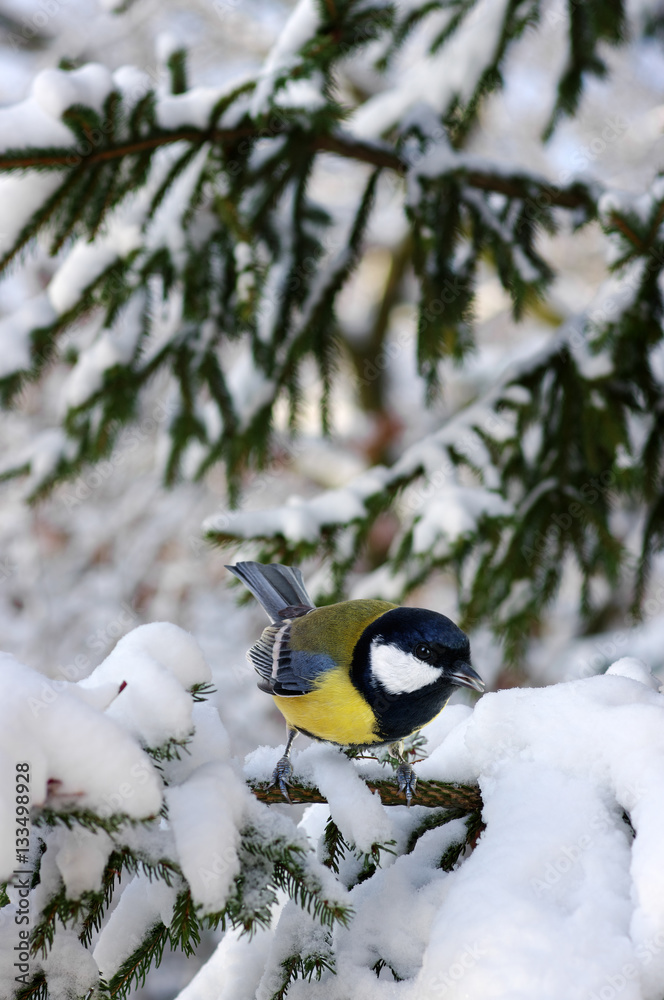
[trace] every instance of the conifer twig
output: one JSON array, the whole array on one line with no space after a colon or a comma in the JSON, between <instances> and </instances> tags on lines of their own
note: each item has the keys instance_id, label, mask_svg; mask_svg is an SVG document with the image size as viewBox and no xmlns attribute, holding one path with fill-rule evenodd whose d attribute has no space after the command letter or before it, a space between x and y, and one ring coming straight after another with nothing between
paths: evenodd
<instances>
[{"instance_id":1,"label":"conifer twig","mask_svg":"<svg viewBox=\"0 0 664 1000\"><path fill-rule=\"evenodd\" d=\"M200 144L207 142L223 146L232 145L243 139L250 142L265 136L265 128L250 125L226 129L220 128L163 130L152 136L142 137L97 149L85 154L77 152L76 146L22 154L17 149L0 156L0 172L36 167L47 168L72 168L72 155L89 166L137 154L182 141ZM594 212L595 199L585 185L579 182L564 188L543 178L538 184L531 176L525 177L511 176L490 170L464 170L464 180L472 187L528 200L544 197L549 205L568 209L585 208ZM320 134L312 137L311 150L331 153L371 165L404 174L408 171L409 163L389 146L360 140L348 135L338 134Z\"/></svg>"}]
</instances>

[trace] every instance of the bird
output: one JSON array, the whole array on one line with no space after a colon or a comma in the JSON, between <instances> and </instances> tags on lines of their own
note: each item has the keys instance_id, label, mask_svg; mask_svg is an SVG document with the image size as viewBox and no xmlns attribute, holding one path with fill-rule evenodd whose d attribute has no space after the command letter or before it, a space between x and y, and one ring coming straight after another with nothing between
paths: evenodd
<instances>
[{"instance_id":1,"label":"bird","mask_svg":"<svg viewBox=\"0 0 664 1000\"><path fill-rule=\"evenodd\" d=\"M431 610L402 606L379 599L354 599L316 608L309 596L300 570L291 566L246 561L225 567L252 592L271 620L246 656L259 676L258 688L271 695L287 724L287 739L284 753L275 766L270 787L277 785L285 799L290 802L288 790L294 772L290 758L293 741L299 732L317 741L362 750L387 746L398 762L396 775L399 791L410 805L415 794L417 779L413 768L404 757L403 740L434 719L441 712L456 687L468 687L482 694L486 685L470 663L470 641L464 632L446 616Z\"/></svg>"}]
</instances>

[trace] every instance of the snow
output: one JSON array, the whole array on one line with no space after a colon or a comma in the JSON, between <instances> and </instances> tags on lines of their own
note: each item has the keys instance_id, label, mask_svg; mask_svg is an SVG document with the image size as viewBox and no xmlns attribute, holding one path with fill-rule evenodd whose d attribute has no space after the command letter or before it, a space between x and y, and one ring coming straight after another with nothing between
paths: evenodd
<instances>
[{"instance_id":1,"label":"snow","mask_svg":"<svg viewBox=\"0 0 664 1000\"><path fill-rule=\"evenodd\" d=\"M59 172L43 172L21 175L7 174L0 177L0 210L2 218L2 231L0 235L0 251L4 257L15 245L24 228L30 221L35 211L45 203L63 181ZM0 109L0 129L2 128L1 113Z\"/></svg>"},{"instance_id":2,"label":"snow","mask_svg":"<svg viewBox=\"0 0 664 1000\"><path fill-rule=\"evenodd\" d=\"M259 928L251 938L244 936L237 930L228 931L212 956L184 990L178 994L178 1000L254 1000L264 965L267 960L272 939L272 931Z\"/></svg>"},{"instance_id":3,"label":"snow","mask_svg":"<svg viewBox=\"0 0 664 1000\"><path fill-rule=\"evenodd\" d=\"M151 880L147 875L139 874L133 878L122 894L119 902L102 931L92 955L102 976L108 981L138 946L148 931L161 921L166 927L170 926L177 893L175 888L160 880Z\"/></svg>"},{"instance_id":4,"label":"snow","mask_svg":"<svg viewBox=\"0 0 664 1000\"><path fill-rule=\"evenodd\" d=\"M68 108L77 104L85 105L94 108L98 113L102 112L104 103L113 88L113 80L110 72L103 64L89 63L71 71L50 68L42 70L35 78L32 90L33 95L40 107L51 117L59 119Z\"/></svg>"},{"instance_id":5,"label":"snow","mask_svg":"<svg viewBox=\"0 0 664 1000\"><path fill-rule=\"evenodd\" d=\"M193 88L182 94L172 95L161 95L157 101L156 110L157 120L160 126L165 129L175 129L181 127L191 126L201 129L206 129L210 124L210 118L215 106L226 91L220 88L199 86Z\"/></svg>"},{"instance_id":6,"label":"snow","mask_svg":"<svg viewBox=\"0 0 664 1000\"><path fill-rule=\"evenodd\" d=\"M0 701L4 720L0 729L0 772L3 776L0 814L4 817L0 830L0 878L6 878L13 868L14 813L5 779L13 781L15 761L28 761L31 766L30 794L33 805L44 805L52 794L63 803L74 801L80 806L98 810L103 816L120 811L137 818L155 815L161 806L161 780L151 761L125 731L110 718L96 710L71 693L69 682L50 681L36 671L20 664L7 653L0 655ZM49 792L48 781L56 783Z\"/></svg>"},{"instance_id":7,"label":"snow","mask_svg":"<svg viewBox=\"0 0 664 1000\"><path fill-rule=\"evenodd\" d=\"M120 92L122 96L129 99L130 103L135 103L139 98L143 96L150 90L152 83L151 79L148 73L132 65L124 65L115 70L113 74L113 83L115 88Z\"/></svg>"},{"instance_id":8,"label":"snow","mask_svg":"<svg viewBox=\"0 0 664 1000\"><path fill-rule=\"evenodd\" d=\"M35 809L45 804L65 814L71 807L95 811L102 818L123 813L130 821L111 833L75 824L39 830L46 847L40 869L40 880L30 899L34 916L63 888L72 901L102 888L102 877L112 851L126 846L143 861L169 861L182 870L201 913L222 910L239 869L237 849L244 824L280 831L279 821L265 824L266 807L255 802L230 754L229 738L213 705L194 702L185 688L210 680L209 668L194 637L171 623L155 623L134 629L118 642L113 651L83 682L50 679L22 665L7 654L0 654L0 704L3 712L0 745L0 879L7 879L15 867L14 783L16 762L29 761L30 801ZM120 885L118 904L103 926L92 955L73 934L59 934L46 960L34 959L31 970L43 968L52 979L53 996L71 997L66 990L72 983L85 993L100 974L109 979L155 924L169 925L180 884L176 875L172 885L142 872ZM162 776L138 743L158 742L190 736L189 752L159 764ZM7 969L12 943L3 941L0 950L0 968ZM12 908L19 905L19 884L9 889ZM132 825L131 819L153 820L151 824ZM168 821L159 817L165 799ZM66 964L76 962L75 976ZM33 862L37 838L32 834ZM295 829L285 820L287 834Z\"/></svg>"},{"instance_id":9,"label":"snow","mask_svg":"<svg viewBox=\"0 0 664 1000\"><path fill-rule=\"evenodd\" d=\"M371 967L381 957L405 980L416 976L421 966L425 944L430 935L432 922L443 905L447 888L445 875L438 866L440 858L448 847L463 837L465 832L463 820L457 820L437 829L429 831L422 836L411 854L401 856L383 870L378 878L369 880L353 890L352 901L357 910L357 916L348 931L339 933L340 946L348 948L353 966Z\"/></svg>"},{"instance_id":10,"label":"snow","mask_svg":"<svg viewBox=\"0 0 664 1000\"><path fill-rule=\"evenodd\" d=\"M291 541L315 541L325 526L348 523L366 517L367 511L365 501L381 488L381 483L387 480L387 470L381 467L375 467L358 475L345 487L323 492L310 501L297 496L291 496L284 506L271 509L233 512L232 534L236 537L270 536L278 533ZM228 514L214 515L203 523L204 532L224 531L228 529Z\"/></svg>"},{"instance_id":11,"label":"snow","mask_svg":"<svg viewBox=\"0 0 664 1000\"><path fill-rule=\"evenodd\" d=\"M273 398L276 387L275 382L267 377L259 368L254 360L250 346L245 344L227 376L227 386L232 398L234 409L239 419L240 429L245 429L260 410L264 406Z\"/></svg>"},{"instance_id":12,"label":"snow","mask_svg":"<svg viewBox=\"0 0 664 1000\"><path fill-rule=\"evenodd\" d=\"M478 530L478 522L487 518L498 518L510 516L513 512L512 505L495 492L475 488L450 486L444 489L441 495L423 505L423 511L416 514L413 532L413 550L414 554L425 553L435 547L439 552L441 540L443 544L443 549L447 550L465 536L469 536Z\"/></svg>"},{"instance_id":13,"label":"snow","mask_svg":"<svg viewBox=\"0 0 664 1000\"><path fill-rule=\"evenodd\" d=\"M299 51L315 34L320 23L320 17L315 0L299 0L266 60L261 71L251 104L251 114L256 117L267 110L276 80L297 64ZM277 101L281 102L278 94Z\"/></svg>"},{"instance_id":14,"label":"snow","mask_svg":"<svg viewBox=\"0 0 664 1000\"><path fill-rule=\"evenodd\" d=\"M141 291L131 297L112 328L103 330L91 346L82 351L62 390L62 403L64 408L73 408L81 405L102 386L105 372L117 365L128 365L133 357L143 328L142 317L145 304L145 296Z\"/></svg>"},{"instance_id":15,"label":"snow","mask_svg":"<svg viewBox=\"0 0 664 1000\"><path fill-rule=\"evenodd\" d=\"M660 730L664 700L652 690L646 667L632 662L616 664L615 673L540 690L513 690L485 696L468 719L417 769L421 779L448 771L458 780L479 779L485 805L483 814L487 827L474 853L449 878L449 890L432 934L418 984L419 995L428 997L468 948L477 947L477 959L462 971L464 996L530 997L537 981L537 996L587 996L631 963L638 970L627 996L655 996L649 987L640 994L636 978L662 983L662 959L652 955L646 962L639 954L664 928L664 911L658 891L637 864L664 809L664 797L659 776L664 745ZM621 807L629 810L636 834L630 857L631 837L621 818ZM567 956L562 966L551 960L555 954ZM646 683L622 676L624 672L644 678Z\"/></svg>"},{"instance_id":16,"label":"snow","mask_svg":"<svg viewBox=\"0 0 664 1000\"><path fill-rule=\"evenodd\" d=\"M151 251L161 246L166 246L177 260L179 255L182 260L182 252L185 246L187 238L181 219L191 202L192 196L208 158L209 146L204 144L171 186L150 222L146 243L146 248ZM167 151L169 158L173 160L187 152L184 144L177 143Z\"/></svg>"},{"instance_id":17,"label":"snow","mask_svg":"<svg viewBox=\"0 0 664 1000\"><path fill-rule=\"evenodd\" d=\"M424 101L439 114L443 114L456 95L466 102L472 95L482 74L493 59L500 39L507 7L507 0L480 0L460 27L434 56L424 52L407 67L401 69L392 87L370 98L351 116L349 124L353 132L365 138L378 138L391 128L416 104ZM433 29L429 26L427 37L431 40Z\"/></svg>"},{"instance_id":18,"label":"snow","mask_svg":"<svg viewBox=\"0 0 664 1000\"><path fill-rule=\"evenodd\" d=\"M182 871L191 889L194 901L201 906L203 913L222 910L240 866L237 853L247 800L251 797L242 780L229 765L216 761L201 766L182 784L168 789L166 793L170 821Z\"/></svg>"},{"instance_id":19,"label":"snow","mask_svg":"<svg viewBox=\"0 0 664 1000\"><path fill-rule=\"evenodd\" d=\"M119 685L126 681L126 686L108 708L107 713L147 746L159 747L169 739L183 740L191 734L193 729L193 699L186 689L198 683L208 682L212 676L196 640L177 626L162 622L141 626L122 638L110 654L96 669L90 677L80 682L83 688L94 688L101 683L115 682Z\"/></svg>"},{"instance_id":20,"label":"snow","mask_svg":"<svg viewBox=\"0 0 664 1000\"><path fill-rule=\"evenodd\" d=\"M657 691L661 691L661 682L651 671L642 660L640 660L633 656L625 656L611 665L605 673L610 676L623 676L639 682Z\"/></svg>"},{"instance_id":21,"label":"snow","mask_svg":"<svg viewBox=\"0 0 664 1000\"><path fill-rule=\"evenodd\" d=\"M425 731L430 756L416 766L418 778L479 783L484 800L483 817L486 827L473 851L448 875L437 866L442 853L464 832L463 820L425 833L409 855L385 856L375 875L350 890L349 901L355 912L348 930L335 930L336 976L326 974L301 994L297 983L292 994L318 1000L342 1000L380 957L404 978L396 993L390 978L367 979L367 997L436 1000L441 994L472 1000L491 998L557 1000L562 994L574 1000L608 996L611 989L632 1000L658 1000L664 979L664 881L660 878L661 830L664 815L664 700L646 664L624 656L604 675L541 689L514 689L484 695L474 709L451 705ZM378 765L348 760L335 749L314 746L293 755L296 776L324 783L330 811L346 838L361 843L391 835L400 845L420 819L418 808L389 809L390 829L374 815L367 829L359 813L370 816L375 802L357 793L358 774L374 775ZM285 910L275 932L274 955L283 957L298 939L295 913ZM308 808L301 824L315 843L325 827L326 806ZM255 777L276 759L263 748L248 765ZM635 834L622 818L624 809L628 814Z\"/></svg>"},{"instance_id":22,"label":"snow","mask_svg":"<svg viewBox=\"0 0 664 1000\"><path fill-rule=\"evenodd\" d=\"M297 776L319 788L329 805L330 812L344 837L362 852L369 853L373 844L390 842L395 838L391 822L376 793L372 793L358 775L355 767L341 751L322 745L313 745L294 757L294 768Z\"/></svg>"},{"instance_id":23,"label":"snow","mask_svg":"<svg viewBox=\"0 0 664 1000\"><path fill-rule=\"evenodd\" d=\"M49 996L56 1000L70 1000L75 996L86 996L98 981L98 970L95 962L89 951L81 944L75 930L59 928L55 937L53 946L46 958L39 958L39 964L48 978Z\"/></svg>"},{"instance_id":24,"label":"snow","mask_svg":"<svg viewBox=\"0 0 664 1000\"><path fill-rule=\"evenodd\" d=\"M16 104L0 108L0 151L5 152L10 149L15 150L33 146L50 145L61 147L73 146L76 140L71 130L63 123L51 115L34 96ZM57 183L61 181L58 170L56 172ZM41 78L41 74L35 79L35 86Z\"/></svg>"},{"instance_id":25,"label":"snow","mask_svg":"<svg viewBox=\"0 0 664 1000\"><path fill-rule=\"evenodd\" d=\"M31 363L30 342L30 335L34 330L48 325L55 320L56 315L46 295L42 294L26 301L14 312L0 321L0 379L16 372L29 369Z\"/></svg>"},{"instance_id":26,"label":"snow","mask_svg":"<svg viewBox=\"0 0 664 1000\"><path fill-rule=\"evenodd\" d=\"M60 314L66 313L78 302L84 290L94 283L106 270L120 258L128 255L141 245L140 219L135 214L124 211L109 221L106 232L92 243L82 237L73 247L52 278L48 288L48 295L55 310Z\"/></svg>"},{"instance_id":27,"label":"snow","mask_svg":"<svg viewBox=\"0 0 664 1000\"><path fill-rule=\"evenodd\" d=\"M278 995L284 979L284 965L294 954L301 958L314 954L328 955L330 951L329 936L324 928L293 902L289 900L282 910L279 923L281 933L272 939L271 946L266 962L266 967L256 992L256 1000L271 1000Z\"/></svg>"},{"instance_id":28,"label":"snow","mask_svg":"<svg viewBox=\"0 0 664 1000\"><path fill-rule=\"evenodd\" d=\"M102 887L102 876L110 854L113 848L113 844L108 834L104 830L94 831L76 827L72 829L56 829L49 843L49 849L57 848L55 860L69 898L77 899L85 892L99 892Z\"/></svg>"}]
</instances>

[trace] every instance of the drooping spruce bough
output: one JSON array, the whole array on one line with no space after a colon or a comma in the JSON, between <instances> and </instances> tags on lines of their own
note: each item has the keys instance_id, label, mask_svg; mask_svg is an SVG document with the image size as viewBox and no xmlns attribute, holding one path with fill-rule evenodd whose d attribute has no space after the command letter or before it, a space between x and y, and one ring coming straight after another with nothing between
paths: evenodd
<instances>
[{"instance_id":1,"label":"drooping spruce bough","mask_svg":"<svg viewBox=\"0 0 664 1000\"><path fill-rule=\"evenodd\" d=\"M210 521L208 536L220 542L255 539L258 558L297 562L313 554L324 556L331 571L321 600L337 598L377 516L390 508L401 526L383 567L395 575L390 596L405 593L439 566L458 572L464 625L489 619L515 656L559 585L566 555L572 554L581 571L580 609L588 619L598 612L591 584L601 578L614 585L630 560L609 515L617 505L642 510L641 555L630 563L634 610L645 593L650 556L663 540L664 510L661 499L661 388L651 362L660 341L663 190L658 178L639 198L608 192L590 178L554 182L521 164L499 165L465 152L486 95L501 90L502 71L516 43L565 19L567 49L544 138L577 109L586 79L608 73L606 50L660 24L629 25L622 2L572 3L556 12L537 0L507 0L489 5L465 0L444 0L405 7L382 2L301 2L258 76L226 89L188 87L184 51L171 53L171 94L156 92L147 74L126 69L111 75L98 66L54 72L24 105L0 111L2 203L7 208L2 267L19 266L35 245L57 257L48 288L1 322L0 390L7 406L18 400L27 380L48 380L56 364L70 366L63 390L62 424L2 463L3 478L26 473L34 499L111 453L125 427L140 418L145 386L159 373L168 376L168 399L159 418L170 439L165 479L203 475L217 461L225 466L232 504L238 500L243 471L269 466L277 438L273 416L277 402L288 401L290 432L296 435L307 363L319 369L321 425L335 427L330 395L341 364L355 366L360 404L377 415L387 408L381 362L391 310L407 295L402 277L412 270L417 280L416 366L436 399L441 359L465 360L474 347L473 314L479 267L487 262L511 297L514 319L527 321L529 309L544 299L557 271L543 255L537 234L599 221L612 251L612 275L587 312L563 323L546 348L386 469L378 465L339 494L306 504L299 524L277 512L258 523L241 513ZM408 234L396 248L372 330L348 336L334 311L340 291L362 261L372 220L386 187L401 203ZM354 56L373 60L377 73L386 72L413 32L428 32L432 72L425 103L403 101L398 76L389 82L377 117L371 99L348 88L343 69ZM432 478L448 502L462 503L474 525L455 537L445 533L427 489ZM345 158L354 201L336 202L314 179L331 159Z\"/></svg>"}]
</instances>

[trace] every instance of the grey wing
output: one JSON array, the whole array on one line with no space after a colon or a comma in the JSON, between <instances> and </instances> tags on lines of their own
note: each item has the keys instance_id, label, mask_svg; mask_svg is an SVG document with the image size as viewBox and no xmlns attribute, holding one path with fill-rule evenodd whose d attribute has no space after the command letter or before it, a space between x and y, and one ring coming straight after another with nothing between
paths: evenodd
<instances>
[{"instance_id":1,"label":"grey wing","mask_svg":"<svg viewBox=\"0 0 664 1000\"><path fill-rule=\"evenodd\" d=\"M300 570L294 567L245 561L226 567L231 573L243 582L261 604L273 623L280 623L287 619L312 610L314 605L306 590Z\"/></svg>"},{"instance_id":2,"label":"grey wing","mask_svg":"<svg viewBox=\"0 0 664 1000\"><path fill-rule=\"evenodd\" d=\"M310 654L290 649L289 641L291 621L281 625L271 625L266 627L257 643L248 650L247 657L261 678L257 686L267 693L284 697L296 697L314 690L318 676L335 666L334 659L323 654Z\"/></svg>"}]
</instances>

